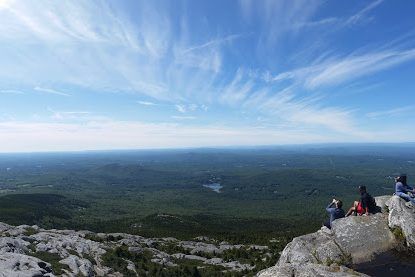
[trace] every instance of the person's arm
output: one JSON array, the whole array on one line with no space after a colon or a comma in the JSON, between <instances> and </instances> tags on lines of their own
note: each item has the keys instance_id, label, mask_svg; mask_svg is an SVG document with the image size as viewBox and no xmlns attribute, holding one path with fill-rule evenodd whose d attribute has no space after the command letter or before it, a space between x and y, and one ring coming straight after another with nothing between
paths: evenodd
<instances>
[{"instance_id":1,"label":"person's arm","mask_svg":"<svg viewBox=\"0 0 415 277\"><path fill-rule=\"evenodd\" d=\"M405 193L412 192L413 192L413 188L407 185L402 185L403 190Z\"/></svg>"},{"instance_id":2,"label":"person's arm","mask_svg":"<svg viewBox=\"0 0 415 277\"><path fill-rule=\"evenodd\" d=\"M369 215L369 208L368 208L369 206L367 194L366 197L362 197L361 200L361 205L364 211L364 215Z\"/></svg>"},{"instance_id":3,"label":"person's arm","mask_svg":"<svg viewBox=\"0 0 415 277\"><path fill-rule=\"evenodd\" d=\"M406 193L410 192L412 193L414 192L414 188L406 184L401 183L403 182L400 182L396 183L396 192L401 192Z\"/></svg>"},{"instance_id":4,"label":"person's arm","mask_svg":"<svg viewBox=\"0 0 415 277\"><path fill-rule=\"evenodd\" d=\"M408 191L407 186L403 185L401 182L397 182L396 185L396 192L400 192L407 193Z\"/></svg>"},{"instance_id":5,"label":"person's arm","mask_svg":"<svg viewBox=\"0 0 415 277\"><path fill-rule=\"evenodd\" d=\"M332 202L326 207L326 211L330 213L336 209L332 207L334 204L334 202Z\"/></svg>"}]
</instances>

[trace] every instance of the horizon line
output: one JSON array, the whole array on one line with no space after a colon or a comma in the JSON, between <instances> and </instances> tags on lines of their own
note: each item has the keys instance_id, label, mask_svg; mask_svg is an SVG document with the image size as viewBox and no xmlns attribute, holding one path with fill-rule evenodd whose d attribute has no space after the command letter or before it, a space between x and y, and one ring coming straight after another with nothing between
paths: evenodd
<instances>
[{"instance_id":1,"label":"horizon line","mask_svg":"<svg viewBox=\"0 0 415 277\"><path fill-rule=\"evenodd\" d=\"M330 142L308 143L275 144L265 145L240 145L234 146L230 145L226 146L203 146L175 147L133 148L129 148L121 149L123 148L103 149L91 149L69 150L50 150L28 151L12 151L8 152L0 151L0 155L15 154L39 154L76 153L99 152L115 152L138 151L157 151L192 150L215 149L224 149L222 150L231 149L235 150L240 149L248 149L261 148L263 149L279 147L288 147L311 146L321 146L360 145L404 145L413 144L415 147L415 141L410 141L406 142Z\"/></svg>"}]
</instances>

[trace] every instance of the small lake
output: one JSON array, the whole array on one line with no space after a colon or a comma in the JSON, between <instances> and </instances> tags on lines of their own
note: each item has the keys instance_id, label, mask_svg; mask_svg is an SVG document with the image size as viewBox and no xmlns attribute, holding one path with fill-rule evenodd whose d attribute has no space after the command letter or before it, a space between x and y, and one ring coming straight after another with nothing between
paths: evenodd
<instances>
[{"instance_id":1,"label":"small lake","mask_svg":"<svg viewBox=\"0 0 415 277\"><path fill-rule=\"evenodd\" d=\"M221 184L217 183L213 183L209 184L206 184L202 186L210 189L217 193L220 193L220 190L224 187Z\"/></svg>"}]
</instances>

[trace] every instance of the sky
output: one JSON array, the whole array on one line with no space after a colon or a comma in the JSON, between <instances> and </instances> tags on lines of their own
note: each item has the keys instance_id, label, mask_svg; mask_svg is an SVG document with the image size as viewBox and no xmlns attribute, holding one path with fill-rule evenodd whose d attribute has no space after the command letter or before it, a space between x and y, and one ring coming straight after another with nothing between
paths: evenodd
<instances>
[{"instance_id":1,"label":"sky","mask_svg":"<svg viewBox=\"0 0 415 277\"><path fill-rule=\"evenodd\" d=\"M120 1L52 1L0 0L0 152L65 151L101 149L130 149L236 146L349 142L415 142L415 95L414 88L415 66L415 2L402 0L351 0L327 1L305 0L264 0Z\"/></svg>"}]
</instances>

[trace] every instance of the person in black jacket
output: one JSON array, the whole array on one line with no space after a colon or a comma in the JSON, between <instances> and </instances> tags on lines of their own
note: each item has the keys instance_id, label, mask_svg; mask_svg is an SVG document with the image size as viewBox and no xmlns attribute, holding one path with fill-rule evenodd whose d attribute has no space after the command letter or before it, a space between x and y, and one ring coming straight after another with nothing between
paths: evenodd
<instances>
[{"instance_id":1,"label":"person in black jacket","mask_svg":"<svg viewBox=\"0 0 415 277\"><path fill-rule=\"evenodd\" d=\"M355 201L353 205L349 210L346 216L348 216L352 214L357 215L366 215L373 214L377 212L378 212L378 208L376 204L375 199L368 193L367 192L366 186L359 186L359 192L361 196L359 201Z\"/></svg>"}]
</instances>

